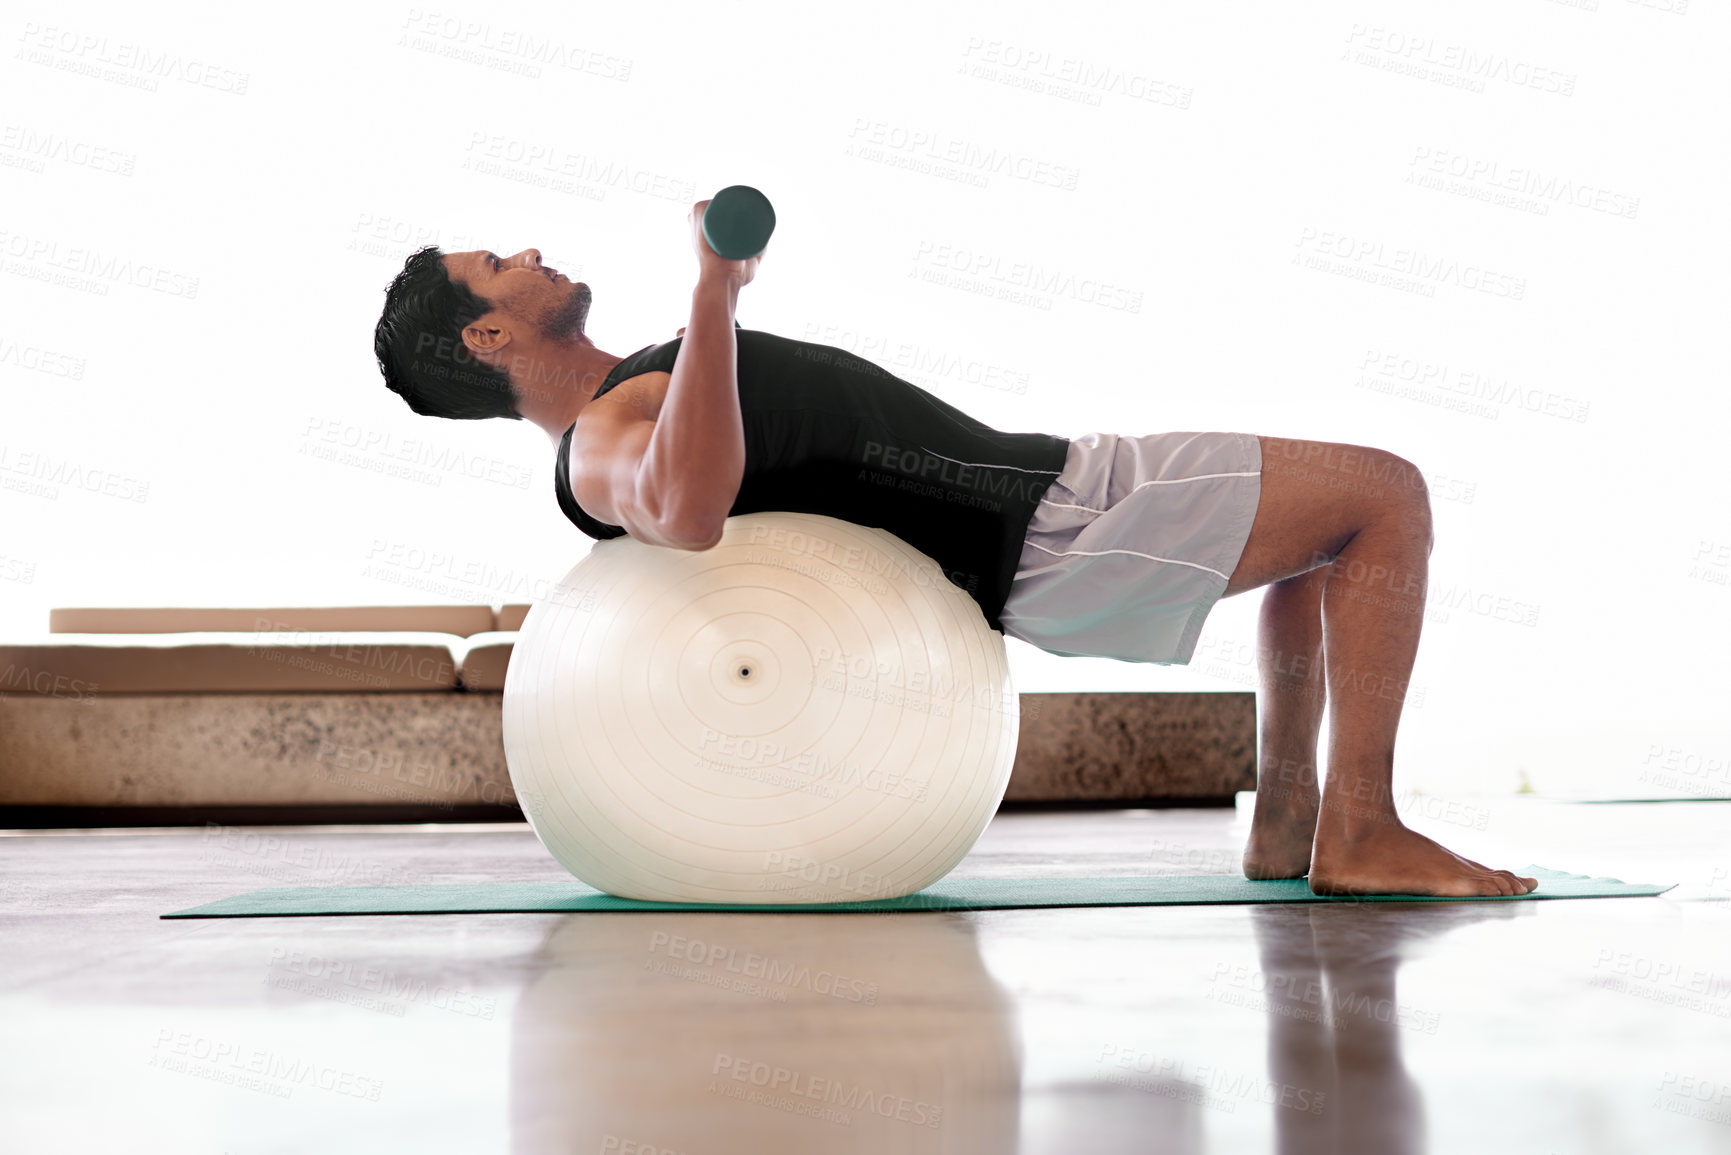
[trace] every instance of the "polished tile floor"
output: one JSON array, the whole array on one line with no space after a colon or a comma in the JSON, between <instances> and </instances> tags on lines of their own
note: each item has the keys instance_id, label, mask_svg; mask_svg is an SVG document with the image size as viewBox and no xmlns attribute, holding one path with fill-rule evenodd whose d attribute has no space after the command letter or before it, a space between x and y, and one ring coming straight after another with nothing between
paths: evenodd
<instances>
[{"instance_id":1,"label":"polished tile floor","mask_svg":"<svg viewBox=\"0 0 1731 1155\"><path fill-rule=\"evenodd\" d=\"M262 886L559 879L564 876L525 827L271 828L0 836L0 1152L614 1152L638 1155L809 1152L1466 1152L1731 1153L1731 804L1570 805L1507 799L1426 801L1408 821L1479 859L1681 885L1660 898L1538 902L1115 908L840 916L697 914L419 916L160 921L157 914ZM1000 814L958 876L1232 872L1245 817L1228 809Z\"/></svg>"}]
</instances>

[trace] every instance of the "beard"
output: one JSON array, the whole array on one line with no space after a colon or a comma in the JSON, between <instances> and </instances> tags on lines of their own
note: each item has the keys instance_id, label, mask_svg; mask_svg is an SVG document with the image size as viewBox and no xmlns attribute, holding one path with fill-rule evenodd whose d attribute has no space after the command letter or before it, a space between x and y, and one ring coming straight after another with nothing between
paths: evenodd
<instances>
[{"instance_id":1,"label":"beard","mask_svg":"<svg viewBox=\"0 0 1731 1155\"><path fill-rule=\"evenodd\" d=\"M584 331L592 297L591 290L586 283L572 281L570 291L560 303L541 320L542 335L550 339L564 341L586 336Z\"/></svg>"}]
</instances>

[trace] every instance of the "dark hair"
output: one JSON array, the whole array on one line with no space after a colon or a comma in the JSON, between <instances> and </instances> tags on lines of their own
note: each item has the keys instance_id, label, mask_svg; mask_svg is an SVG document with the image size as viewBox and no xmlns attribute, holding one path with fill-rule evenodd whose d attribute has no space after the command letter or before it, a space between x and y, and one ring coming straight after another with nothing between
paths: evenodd
<instances>
[{"instance_id":1,"label":"dark hair","mask_svg":"<svg viewBox=\"0 0 1731 1155\"><path fill-rule=\"evenodd\" d=\"M492 309L493 305L447 274L439 247L430 245L413 253L385 291L387 300L375 331L374 352L388 388L403 397L414 413L460 420L474 420L498 417L521 419L507 372L477 361L460 339L463 328Z\"/></svg>"}]
</instances>

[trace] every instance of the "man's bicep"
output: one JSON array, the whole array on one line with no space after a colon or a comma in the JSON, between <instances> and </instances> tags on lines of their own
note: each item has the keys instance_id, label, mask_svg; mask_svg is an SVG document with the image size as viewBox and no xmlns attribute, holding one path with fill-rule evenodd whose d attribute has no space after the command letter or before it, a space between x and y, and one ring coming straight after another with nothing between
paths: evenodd
<instances>
[{"instance_id":1,"label":"man's bicep","mask_svg":"<svg viewBox=\"0 0 1731 1155\"><path fill-rule=\"evenodd\" d=\"M654 420L623 416L592 425L588 439L574 435L571 457L571 487L579 505L592 516L605 523L622 527L633 537L650 544L685 548L664 529L659 510L654 507L651 495L645 494L639 485L640 467L654 429Z\"/></svg>"}]
</instances>

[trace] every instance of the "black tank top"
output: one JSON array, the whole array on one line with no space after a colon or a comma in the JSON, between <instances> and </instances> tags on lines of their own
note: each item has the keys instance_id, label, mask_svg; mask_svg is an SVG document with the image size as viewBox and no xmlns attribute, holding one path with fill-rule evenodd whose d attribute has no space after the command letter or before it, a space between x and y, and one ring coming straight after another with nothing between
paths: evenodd
<instances>
[{"instance_id":1,"label":"black tank top","mask_svg":"<svg viewBox=\"0 0 1731 1155\"><path fill-rule=\"evenodd\" d=\"M746 452L743 482L728 516L765 511L810 512L886 530L937 561L949 579L976 599L990 627L1002 631L998 615L1007 599L1029 525L1038 502L1065 464L1069 439L1044 434L998 432L924 390L845 350L737 327L737 374ZM600 540L626 535L626 529L593 519L578 506L568 480L573 423L559 444L554 479L559 508L586 534ZM631 353L608 374L595 396L640 373L673 370L682 337Z\"/></svg>"}]
</instances>

